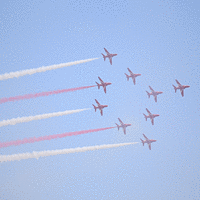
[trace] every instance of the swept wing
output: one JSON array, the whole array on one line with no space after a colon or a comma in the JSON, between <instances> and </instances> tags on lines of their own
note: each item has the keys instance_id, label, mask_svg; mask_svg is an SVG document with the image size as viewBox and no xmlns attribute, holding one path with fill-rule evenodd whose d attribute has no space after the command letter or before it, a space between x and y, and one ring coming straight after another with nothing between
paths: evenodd
<instances>
[{"instance_id":1,"label":"swept wing","mask_svg":"<svg viewBox=\"0 0 200 200\"><path fill-rule=\"evenodd\" d=\"M147 112L150 114L152 113L146 108Z\"/></svg>"},{"instance_id":2,"label":"swept wing","mask_svg":"<svg viewBox=\"0 0 200 200\"><path fill-rule=\"evenodd\" d=\"M132 71L128 68L127 68L131 75L134 75Z\"/></svg>"},{"instance_id":3,"label":"swept wing","mask_svg":"<svg viewBox=\"0 0 200 200\"><path fill-rule=\"evenodd\" d=\"M112 65L112 57L109 57L110 64Z\"/></svg>"},{"instance_id":4,"label":"swept wing","mask_svg":"<svg viewBox=\"0 0 200 200\"><path fill-rule=\"evenodd\" d=\"M118 119L122 126L124 124L119 117Z\"/></svg>"},{"instance_id":5,"label":"swept wing","mask_svg":"<svg viewBox=\"0 0 200 200\"><path fill-rule=\"evenodd\" d=\"M146 140L150 140L145 136L145 134L142 135L144 136Z\"/></svg>"},{"instance_id":6,"label":"swept wing","mask_svg":"<svg viewBox=\"0 0 200 200\"><path fill-rule=\"evenodd\" d=\"M100 105L100 104L95 98L95 100L98 105L99 107Z\"/></svg>"},{"instance_id":7,"label":"swept wing","mask_svg":"<svg viewBox=\"0 0 200 200\"><path fill-rule=\"evenodd\" d=\"M105 47L104 49L108 56L110 54Z\"/></svg>"},{"instance_id":8,"label":"swept wing","mask_svg":"<svg viewBox=\"0 0 200 200\"><path fill-rule=\"evenodd\" d=\"M152 92L154 92L153 88L150 86L149 87Z\"/></svg>"},{"instance_id":9,"label":"swept wing","mask_svg":"<svg viewBox=\"0 0 200 200\"><path fill-rule=\"evenodd\" d=\"M149 146L149 150L151 150L151 143L149 143L148 146Z\"/></svg>"},{"instance_id":10,"label":"swept wing","mask_svg":"<svg viewBox=\"0 0 200 200\"><path fill-rule=\"evenodd\" d=\"M181 85L178 80L175 79L175 80L180 87Z\"/></svg>"}]
</instances>

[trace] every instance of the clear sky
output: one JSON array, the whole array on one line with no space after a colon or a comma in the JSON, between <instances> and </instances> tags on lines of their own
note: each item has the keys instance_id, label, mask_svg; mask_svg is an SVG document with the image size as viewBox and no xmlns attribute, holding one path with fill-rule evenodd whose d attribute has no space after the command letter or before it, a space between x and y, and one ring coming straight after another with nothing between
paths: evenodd
<instances>
[{"instance_id":1,"label":"clear sky","mask_svg":"<svg viewBox=\"0 0 200 200\"><path fill-rule=\"evenodd\" d=\"M200 170L199 166L200 148L199 136L200 132L200 84L199 80L200 76L199 62L200 50L199 1L181 0L156 1L144 0L69 0L51 1L1 0L0 5L0 74L92 58L101 58L91 62L27 76L0 81L0 98L46 91L94 85L99 76L105 81L113 83L107 89L107 94L95 87L84 90L27 100L5 103L0 105L0 121L17 117L30 116L54 112L86 108L93 108L86 111L69 115L7 126L0 128L0 142L62 133L114 126L119 116L126 124L131 122L132 126L127 128L127 135L124 135L122 130L113 129L100 132L81 135L5 148L0 149L0 154L5 155L28 152L50 150L129 142L140 142L135 145L111 149L41 158L10 162L0 163L0 198L5 200L28 199L32 200L39 199L92 199L153 199L200 199ZM94 98L107 105L102 116L93 110ZM175 94L172 84L177 85L175 79L179 80L181 84L190 85L185 91L185 96L181 97L180 90ZM156 139L151 151L140 143L143 133L151 139ZM151 96L150 100L145 91L149 91L149 85L157 91L163 91L156 104ZM146 113L146 108L160 117L155 118L155 125L152 127L150 120L146 122L142 113ZM109 52L118 54L113 60L112 66L107 59L104 63L101 53L105 53L103 48L107 48ZM136 78L136 86L131 80L127 81L125 75L128 67L134 72L142 75Z\"/></svg>"}]
</instances>

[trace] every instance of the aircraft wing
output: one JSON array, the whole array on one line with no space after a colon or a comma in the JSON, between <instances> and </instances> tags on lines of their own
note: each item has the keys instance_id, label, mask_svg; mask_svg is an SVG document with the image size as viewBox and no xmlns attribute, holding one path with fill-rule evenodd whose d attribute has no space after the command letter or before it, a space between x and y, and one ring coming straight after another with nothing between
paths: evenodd
<instances>
[{"instance_id":1,"label":"aircraft wing","mask_svg":"<svg viewBox=\"0 0 200 200\"><path fill-rule=\"evenodd\" d=\"M109 57L110 63L112 66L112 57Z\"/></svg>"},{"instance_id":2,"label":"aircraft wing","mask_svg":"<svg viewBox=\"0 0 200 200\"><path fill-rule=\"evenodd\" d=\"M178 80L175 79L175 80L180 87L181 85Z\"/></svg>"},{"instance_id":3,"label":"aircraft wing","mask_svg":"<svg viewBox=\"0 0 200 200\"><path fill-rule=\"evenodd\" d=\"M151 150L151 143L149 143L148 146L149 146L149 150Z\"/></svg>"},{"instance_id":4,"label":"aircraft wing","mask_svg":"<svg viewBox=\"0 0 200 200\"><path fill-rule=\"evenodd\" d=\"M147 141L148 140L149 140L144 134L143 135Z\"/></svg>"},{"instance_id":5,"label":"aircraft wing","mask_svg":"<svg viewBox=\"0 0 200 200\"><path fill-rule=\"evenodd\" d=\"M95 100L99 107L100 104L96 99Z\"/></svg>"},{"instance_id":6,"label":"aircraft wing","mask_svg":"<svg viewBox=\"0 0 200 200\"><path fill-rule=\"evenodd\" d=\"M104 49L107 54L110 54L105 47Z\"/></svg>"},{"instance_id":7,"label":"aircraft wing","mask_svg":"<svg viewBox=\"0 0 200 200\"><path fill-rule=\"evenodd\" d=\"M118 119L122 126L124 124L119 117Z\"/></svg>"},{"instance_id":8,"label":"aircraft wing","mask_svg":"<svg viewBox=\"0 0 200 200\"><path fill-rule=\"evenodd\" d=\"M135 77L132 77L134 85L135 85L136 81L135 82Z\"/></svg>"},{"instance_id":9,"label":"aircraft wing","mask_svg":"<svg viewBox=\"0 0 200 200\"><path fill-rule=\"evenodd\" d=\"M150 114L152 113L146 108L147 112Z\"/></svg>"},{"instance_id":10,"label":"aircraft wing","mask_svg":"<svg viewBox=\"0 0 200 200\"><path fill-rule=\"evenodd\" d=\"M103 84L104 83L103 80L99 77L98 77L101 83Z\"/></svg>"},{"instance_id":11,"label":"aircraft wing","mask_svg":"<svg viewBox=\"0 0 200 200\"><path fill-rule=\"evenodd\" d=\"M103 86L104 90L105 94L106 92L106 86Z\"/></svg>"},{"instance_id":12,"label":"aircraft wing","mask_svg":"<svg viewBox=\"0 0 200 200\"><path fill-rule=\"evenodd\" d=\"M182 88L181 92L182 98L184 95L184 90Z\"/></svg>"},{"instance_id":13,"label":"aircraft wing","mask_svg":"<svg viewBox=\"0 0 200 200\"><path fill-rule=\"evenodd\" d=\"M131 75L133 75L133 72L128 68L127 68Z\"/></svg>"},{"instance_id":14,"label":"aircraft wing","mask_svg":"<svg viewBox=\"0 0 200 200\"><path fill-rule=\"evenodd\" d=\"M154 91L150 85L149 87L152 92L154 92Z\"/></svg>"},{"instance_id":15,"label":"aircraft wing","mask_svg":"<svg viewBox=\"0 0 200 200\"><path fill-rule=\"evenodd\" d=\"M152 125L154 125L154 118L152 118L151 121Z\"/></svg>"},{"instance_id":16,"label":"aircraft wing","mask_svg":"<svg viewBox=\"0 0 200 200\"><path fill-rule=\"evenodd\" d=\"M126 136L126 127L123 127L124 133Z\"/></svg>"},{"instance_id":17,"label":"aircraft wing","mask_svg":"<svg viewBox=\"0 0 200 200\"><path fill-rule=\"evenodd\" d=\"M157 102L157 95L154 96L155 102Z\"/></svg>"}]
</instances>

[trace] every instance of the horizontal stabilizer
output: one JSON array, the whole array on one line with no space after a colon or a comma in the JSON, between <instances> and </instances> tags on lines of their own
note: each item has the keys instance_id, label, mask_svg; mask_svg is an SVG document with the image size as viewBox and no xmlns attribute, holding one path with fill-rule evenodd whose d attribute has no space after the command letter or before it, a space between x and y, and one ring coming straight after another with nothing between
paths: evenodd
<instances>
[{"instance_id":1,"label":"horizontal stabilizer","mask_svg":"<svg viewBox=\"0 0 200 200\"><path fill-rule=\"evenodd\" d=\"M96 106L92 104L94 107L96 113L97 106L96 108Z\"/></svg>"},{"instance_id":2,"label":"horizontal stabilizer","mask_svg":"<svg viewBox=\"0 0 200 200\"><path fill-rule=\"evenodd\" d=\"M142 141L144 147L144 142L140 137L141 142Z\"/></svg>"},{"instance_id":3,"label":"horizontal stabilizer","mask_svg":"<svg viewBox=\"0 0 200 200\"><path fill-rule=\"evenodd\" d=\"M118 132L120 127L116 122L115 124L117 125L118 130Z\"/></svg>"},{"instance_id":4,"label":"horizontal stabilizer","mask_svg":"<svg viewBox=\"0 0 200 200\"><path fill-rule=\"evenodd\" d=\"M175 94L177 90L177 89L174 85L172 85L174 88L175 90Z\"/></svg>"},{"instance_id":5,"label":"horizontal stabilizer","mask_svg":"<svg viewBox=\"0 0 200 200\"><path fill-rule=\"evenodd\" d=\"M149 99L150 97L150 93L147 91L146 91L148 95Z\"/></svg>"},{"instance_id":6,"label":"horizontal stabilizer","mask_svg":"<svg viewBox=\"0 0 200 200\"><path fill-rule=\"evenodd\" d=\"M126 78L127 76L127 81L129 81L129 77L125 72Z\"/></svg>"},{"instance_id":7,"label":"horizontal stabilizer","mask_svg":"<svg viewBox=\"0 0 200 200\"><path fill-rule=\"evenodd\" d=\"M105 62L106 59L106 56L103 54L102 54Z\"/></svg>"},{"instance_id":8,"label":"horizontal stabilizer","mask_svg":"<svg viewBox=\"0 0 200 200\"><path fill-rule=\"evenodd\" d=\"M147 122L147 116L143 113L144 116Z\"/></svg>"},{"instance_id":9,"label":"horizontal stabilizer","mask_svg":"<svg viewBox=\"0 0 200 200\"><path fill-rule=\"evenodd\" d=\"M100 88L100 84L96 82L96 83L98 87L99 90Z\"/></svg>"}]
</instances>

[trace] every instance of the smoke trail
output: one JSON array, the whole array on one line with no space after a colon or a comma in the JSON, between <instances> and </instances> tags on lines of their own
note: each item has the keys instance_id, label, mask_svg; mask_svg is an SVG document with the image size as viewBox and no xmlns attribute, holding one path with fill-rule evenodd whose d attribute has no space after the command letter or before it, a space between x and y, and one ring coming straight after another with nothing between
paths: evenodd
<instances>
[{"instance_id":1,"label":"smoke trail","mask_svg":"<svg viewBox=\"0 0 200 200\"><path fill-rule=\"evenodd\" d=\"M134 142L132 143L127 143L111 144L105 145L84 147L80 148L81 147L76 148L66 149L58 150L44 151L29 153L25 153L9 155L4 155L0 156L0 162L3 162L12 161L19 160L17 161L24 159L34 158L38 159L39 157L43 157L56 155L63 154L77 153L82 152L91 151L103 149L112 148L129 145L132 145L137 143L139 142Z\"/></svg>"},{"instance_id":2,"label":"smoke trail","mask_svg":"<svg viewBox=\"0 0 200 200\"><path fill-rule=\"evenodd\" d=\"M93 59L88 59L77 61L67 63L57 64L58 65L44 66L39 68L33 69L22 70L20 71L7 73L0 75L0 80L4 80L14 78L16 77L17 78L21 76L27 75L31 75L35 73L46 72L44 71L52 70L56 69L70 66L79 64L92 61L100 58L91 58Z\"/></svg>"},{"instance_id":3,"label":"smoke trail","mask_svg":"<svg viewBox=\"0 0 200 200\"><path fill-rule=\"evenodd\" d=\"M88 108L86 109L82 109L72 110L60 112L51 113L39 115L26 117L16 118L12 118L14 119L0 121L0 127L10 125L14 125L18 123L22 123L31 121L35 120L39 120L53 117L65 115L71 114L91 109L92 108Z\"/></svg>"},{"instance_id":4,"label":"smoke trail","mask_svg":"<svg viewBox=\"0 0 200 200\"><path fill-rule=\"evenodd\" d=\"M69 136L73 136L83 134L95 132L111 129L116 127L109 127L105 128L93 129L80 131L64 133L60 134L56 134L47 136L38 137L37 139L36 137L30 138L26 139L28 138L26 138L22 140L11 141L2 143L0 143L0 148L7 147L15 145L16 146L23 144L30 143L40 142L41 141L54 139L61 138Z\"/></svg>"},{"instance_id":5,"label":"smoke trail","mask_svg":"<svg viewBox=\"0 0 200 200\"><path fill-rule=\"evenodd\" d=\"M33 94L29 94L18 96L6 98L1 98L0 100L0 104L5 103L11 101L17 101L25 99L38 98L36 97L48 96L50 95L63 93L68 92L72 92L78 90L86 89L89 88L97 86L95 85L93 86L87 86L74 88L68 89L58 90L54 91L44 92Z\"/></svg>"}]
</instances>

